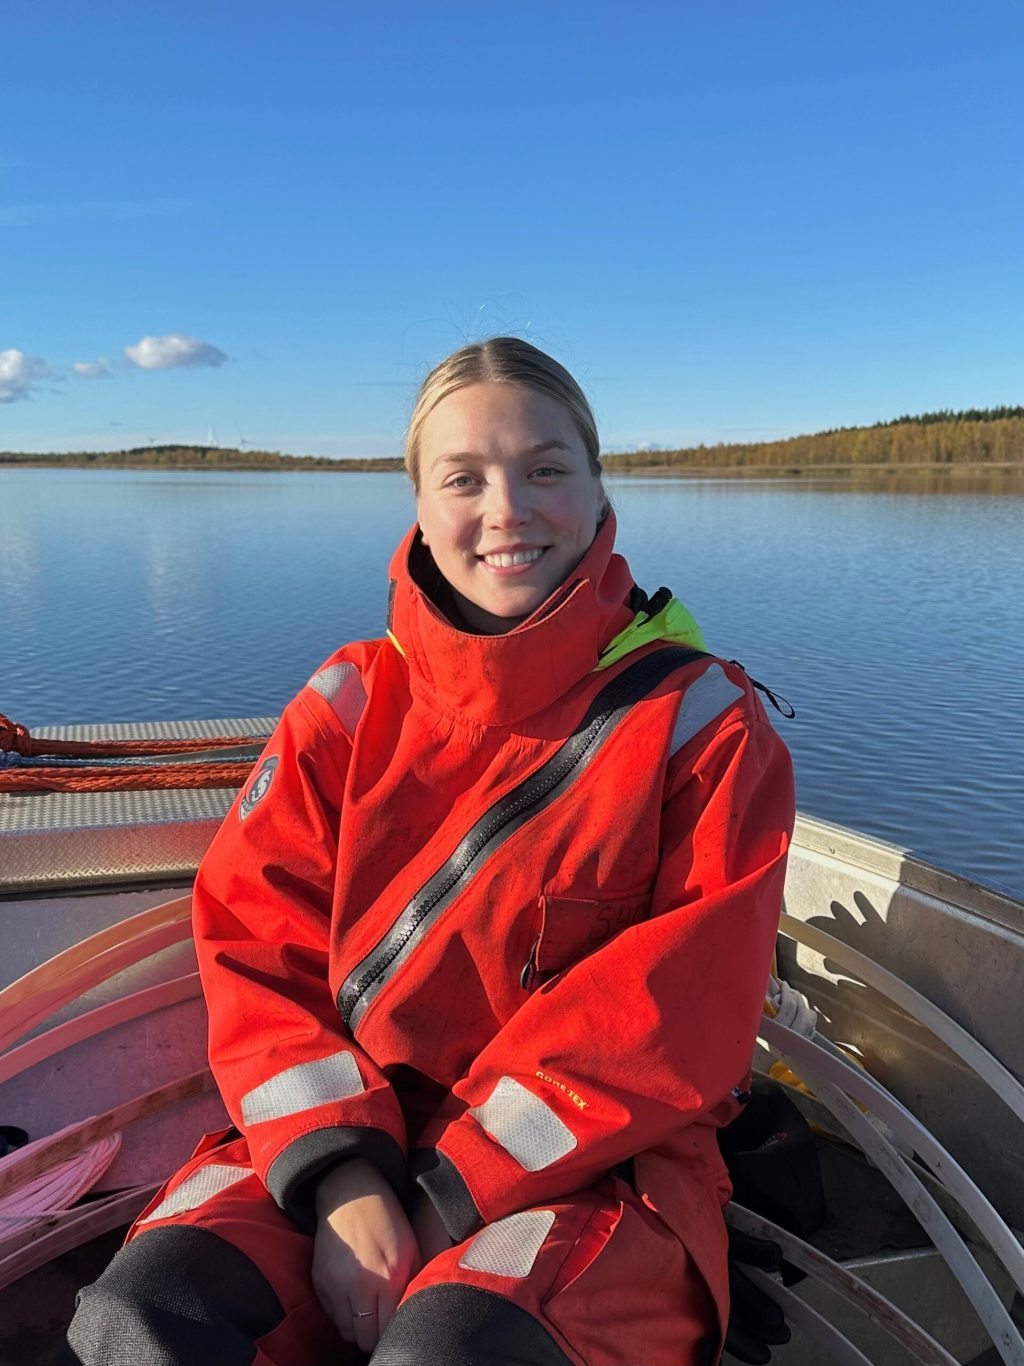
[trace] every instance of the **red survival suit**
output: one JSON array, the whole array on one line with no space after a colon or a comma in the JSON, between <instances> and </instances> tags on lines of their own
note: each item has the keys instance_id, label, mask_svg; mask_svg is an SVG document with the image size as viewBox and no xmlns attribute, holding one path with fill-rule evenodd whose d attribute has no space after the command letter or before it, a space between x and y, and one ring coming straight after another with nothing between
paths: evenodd
<instances>
[{"instance_id":1,"label":"red survival suit","mask_svg":"<svg viewBox=\"0 0 1024 1366\"><path fill-rule=\"evenodd\" d=\"M526 622L504 636L474 636L453 627L425 592L431 563L414 530L392 561L391 639L347 645L332 656L291 704L205 858L195 889L195 934L210 1017L210 1060L240 1139L193 1159L142 1216L133 1238L166 1221L205 1223L255 1259L298 1321L315 1317L295 1240L308 1244L315 1179L346 1156L372 1159L402 1194L412 1178L429 1193L456 1245L411 1282L405 1303L428 1286L459 1281L514 1301L542 1324L571 1363L656 1365L718 1358L727 1310L726 1242L721 1210L729 1189L714 1133L741 1105L777 927L794 805L790 761L742 670L708 656L650 643L601 669L600 653L633 620L629 567L613 553L614 517L610 515L574 575ZM305 1361L283 1325L256 1361Z\"/></svg>"}]
</instances>

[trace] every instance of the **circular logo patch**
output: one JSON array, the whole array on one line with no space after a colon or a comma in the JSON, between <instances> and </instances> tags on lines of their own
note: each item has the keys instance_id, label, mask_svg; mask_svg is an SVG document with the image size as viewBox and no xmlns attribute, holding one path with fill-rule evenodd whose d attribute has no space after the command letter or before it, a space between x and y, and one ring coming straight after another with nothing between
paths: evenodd
<instances>
[{"instance_id":1,"label":"circular logo patch","mask_svg":"<svg viewBox=\"0 0 1024 1366\"><path fill-rule=\"evenodd\" d=\"M264 759L242 798L239 809L239 819L244 821L260 801L264 798L272 783L274 773L279 763L279 756L271 756Z\"/></svg>"}]
</instances>

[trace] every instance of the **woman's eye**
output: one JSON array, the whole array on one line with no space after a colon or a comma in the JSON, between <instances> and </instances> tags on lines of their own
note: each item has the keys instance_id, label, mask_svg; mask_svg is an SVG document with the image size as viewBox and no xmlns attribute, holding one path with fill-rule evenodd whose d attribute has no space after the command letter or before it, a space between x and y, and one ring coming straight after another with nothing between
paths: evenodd
<instances>
[{"instance_id":1,"label":"woman's eye","mask_svg":"<svg viewBox=\"0 0 1024 1366\"><path fill-rule=\"evenodd\" d=\"M565 471L557 467L540 467L534 471L534 477L546 478L557 477Z\"/></svg>"},{"instance_id":2,"label":"woman's eye","mask_svg":"<svg viewBox=\"0 0 1024 1366\"><path fill-rule=\"evenodd\" d=\"M450 488L459 489L470 487L473 485L474 481L473 477L469 475L464 474L456 476L449 480L446 487Z\"/></svg>"}]
</instances>

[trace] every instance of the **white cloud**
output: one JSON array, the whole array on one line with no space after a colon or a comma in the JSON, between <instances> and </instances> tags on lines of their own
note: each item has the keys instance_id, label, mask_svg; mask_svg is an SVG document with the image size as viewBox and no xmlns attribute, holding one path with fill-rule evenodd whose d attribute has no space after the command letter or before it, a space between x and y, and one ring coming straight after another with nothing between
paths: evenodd
<instances>
[{"instance_id":1,"label":"white cloud","mask_svg":"<svg viewBox=\"0 0 1024 1366\"><path fill-rule=\"evenodd\" d=\"M74 362L72 366L73 373L79 378L88 379L110 378L112 374L109 360L105 357L101 357L94 361L86 362Z\"/></svg>"},{"instance_id":2,"label":"white cloud","mask_svg":"<svg viewBox=\"0 0 1024 1366\"><path fill-rule=\"evenodd\" d=\"M0 403L7 403L29 398L37 382L54 376L43 358L25 355L20 349L10 348L0 352Z\"/></svg>"},{"instance_id":3,"label":"white cloud","mask_svg":"<svg viewBox=\"0 0 1024 1366\"><path fill-rule=\"evenodd\" d=\"M227 355L217 347L186 334L172 333L157 337L143 337L137 344L124 347L125 356L133 365L146 370L158 370L181 367L219 366L228 360Z\"/></svg>"}]
</instances>

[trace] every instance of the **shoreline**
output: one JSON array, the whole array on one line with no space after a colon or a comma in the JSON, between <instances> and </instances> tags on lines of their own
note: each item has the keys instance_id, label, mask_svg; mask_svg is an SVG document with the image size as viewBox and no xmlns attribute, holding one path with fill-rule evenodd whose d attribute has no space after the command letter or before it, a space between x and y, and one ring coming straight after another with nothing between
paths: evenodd
<instances>
[{"instance_id":1,"label":"shoreline","mask_svg":"<svg viewBox=\"0 0 1024 1366\"><path fill-rule=\"evenodd\" d=\"M811 478L842 479L937 478L952 482L959 478L1024 479L1024 463L1016 462L989 463L983 462L894 464L878 462L874 463L843 464L839 463L783 466L773 465L732 465L682 466L670 464L653 464L618 469L614 464L605 463L604 474L617 477L659 477L701 479L749 478L798 481Z\"/></svg>"},{"instance_id":2,"label":"shoreline","mask_svg":"<svg viewBox=\"0 0 1024 1366\"><path fill-rule=\"evenodd\" d=\"M815 479L884 482L895 479L914 481L926 478L952 484L960 480L984 478L994 483L1024 479L1024 462L867 463L847 464L840 463L799 465L711 464L701 466L651 463L641 466L616 467L613 457L605 457L604 474L617 479L662 478L689 480L721 480L754 479L799 483ZM0 470L45 469L214 473L224 471L255 473L385 473L404 474L404 466L381 462L341 461L314 465L283 460L279 464L230 462L104 462L41 457L37 460L25 459L7 461L0 457Z\"/></svg>"}]
</instances>

